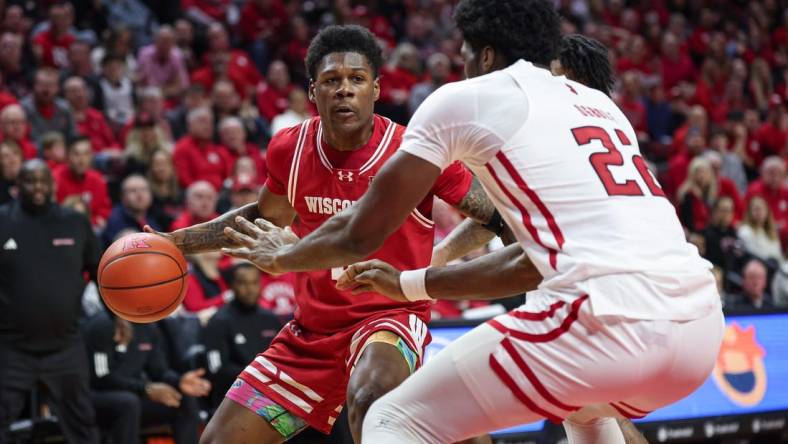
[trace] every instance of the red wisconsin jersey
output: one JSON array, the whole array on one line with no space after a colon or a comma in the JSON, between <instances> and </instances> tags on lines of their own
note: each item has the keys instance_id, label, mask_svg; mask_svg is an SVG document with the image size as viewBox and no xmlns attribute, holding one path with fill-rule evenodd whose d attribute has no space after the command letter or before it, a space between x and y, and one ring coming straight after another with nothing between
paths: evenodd
<instances>
[{"instance_id":1,"label":"red wisconsin jersey","mask_svg":"<svg viewBox=\"0 0 788 444\"><path fill-rule=\"evenodd\" d=\"M281 131L274 136L267 151L269 175L266 185L269 191L286 196L298 215L291 228L300 238L308 235L332 216L355 203L366 192L372 179L385 162L399 148L405 128L375 114L373 135L365 146L352 152L334 150L323 141L320 118L316 117L296 126ZM297 273L295 320L304 327L315 332L328 333L348 328L363 320L394 309L408 309L424 320L429 321L430 302L407 303L397 302L377 293L353 294L335 289L336 279L342 274L342 268ZM402 270L418 269L430 265L434 234L434 224L431 219L433 196L437 196L451 205L459 203L469 190L472 178L470 172L457 162L445 169L431 191L400 227L385 242L383 246L369 257L383 260Z\"/></svg>"}]
</instances>

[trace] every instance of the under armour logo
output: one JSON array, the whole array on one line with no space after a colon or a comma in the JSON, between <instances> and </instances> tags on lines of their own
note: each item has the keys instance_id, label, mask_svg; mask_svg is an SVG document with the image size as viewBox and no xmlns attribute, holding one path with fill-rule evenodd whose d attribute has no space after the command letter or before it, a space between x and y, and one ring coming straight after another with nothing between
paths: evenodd
<instances>
[{"instance_id":1,"label":"under armour logo","mask_svg":"<svg viewBox=\"0 0 788 444\"><path fill-rule=\"evenodd\" d=\"M353 182L354 180L354 172L350 171L341 171L341 170L336 172L339 180L345 182L345 181L349 182Z\"/></svg>"},{"instance_id":2,"label":"under armour logo","mask_svg":"<svg viewBox=\"0 0 788 444\"><path fill-rule=\"evenodd\" d=\"M576 90L569 84L565 84L569 89L570 91L576 95L578 94Z\"/></svg>"},{"instance_id":3,"label":"under armour logo","mask_svg":"<svg viewBox=\"0 0 788 444\"><path fill-rule=\"evenodd\" d=\"M144 238L140 237L132 237L124 241L122 252L124 252L128 250L140 248L151 248L151 246L146 242Z\"/></svg>"}]
</instances>

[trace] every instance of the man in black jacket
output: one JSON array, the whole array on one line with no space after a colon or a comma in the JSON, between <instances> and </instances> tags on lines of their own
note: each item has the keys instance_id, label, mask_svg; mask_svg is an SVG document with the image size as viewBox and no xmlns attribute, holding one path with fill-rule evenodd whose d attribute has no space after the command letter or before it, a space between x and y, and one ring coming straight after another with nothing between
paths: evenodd
<instances>
[{"instance_id":1,"label":"man in black jacket","mask_svg":"<svg viewBox=\"0 0 788 444\"><path fill-rule=\"evenodd\" d=\"M261 293L260 284L260 271L250 263L242 263L233 267L231 285L234 297L213 316L204 330L203 341L206 348L208 366L208 378L212 381L211 406L215 409L223 398L224 394L243 369L260 353L266 349L281 327L281 323L273 313L260 307L257 303Z\"/></svg>"},{"instance_id":2,"label":"man in black jacket","mask_svg":"<svg viewBox=\"0 0 788 444\"><path fill-rule=\"evenodd\" d=\"M198 443L199 411L195 397L206 396L210 391L210 382L202 377L204 370L200 369L187 372L181 375L169 368L167 359L163 350L161 334L156 324L133 324L133 339L126 345L116 342L112 335L113 321L105 314L99 314L90 320L86 326L86 341L92 361L91 374L92 398L97 411L99 424L109 429L114 444L139 443L140 427L170 423L176 444Z\"/></svg>"},{"instance_id":3,"label":"man in black jacket","mask_svg":"<svg viewBox=\"0 0 788 444\"><path fill-rule=\"evenodd\" d=\"M27 400L27 393L41 382L45 387L69 443L98 443L94 412L89 395L89 376L83 341L78 328L83 290L85 286L84 273L95 276L100 250L88 220L81 214L61 207L53 202L53 180L47 165L41 160L35 159L24 163L17 180L19 199L0 208L0 443L5 441L4 433L8 425L19 416ZM110 320L109 337L113 336L113 324Z\"/></svg>"}]
</instances>

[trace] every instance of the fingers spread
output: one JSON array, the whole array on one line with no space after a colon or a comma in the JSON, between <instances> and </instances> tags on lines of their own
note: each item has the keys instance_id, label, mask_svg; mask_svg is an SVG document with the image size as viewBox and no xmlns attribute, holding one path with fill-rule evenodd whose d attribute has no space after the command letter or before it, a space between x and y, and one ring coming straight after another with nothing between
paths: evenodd
<instances>
[{"instance_id":1,"label":"fingers spread","mask_svg":"<svg viewBox=\"0 0 788 444\"><path fill-rule=\"evenodd\" d=\"M252 236L256 236L262 232L258 226L246 219L239 216L235 218L239 229L243 231L243 232Z\"/></svg>"},{"instance_id":2,"label":"fingers spread","mask_svg":"<svg viewBox=\"0 0 788 444\"><path fill-rule=\"evenodd\" d=\"M248 236L229 227L224 227L224 234L232 240L239 244L244 245L248 247L252 247L255 243L255 240Z\"/></svg>"},{"instance_id":3,"label":"fingers spread","mask_svg":"<svg viewBox=\"0 0 788 444\"><path fill-rule=\"evenodd\" d=\"M259 218L255 219L254 224L261 230L265 232L268 231L274 230L278 230L280 228L275 225L267 220L262 218Z\"/></svg>"},{"instance_id":4,"label":"fingers spread","mask_svg":"<svg viewBox=\"0 0 788 444\"><path fill-rule=\"evenodd\" d=\"M242 259L250 260L251 256L251 251L247 248L238 248L234 249L226 248L222 248L222 253L230 256Z\"/></svg>"}]
</instances>

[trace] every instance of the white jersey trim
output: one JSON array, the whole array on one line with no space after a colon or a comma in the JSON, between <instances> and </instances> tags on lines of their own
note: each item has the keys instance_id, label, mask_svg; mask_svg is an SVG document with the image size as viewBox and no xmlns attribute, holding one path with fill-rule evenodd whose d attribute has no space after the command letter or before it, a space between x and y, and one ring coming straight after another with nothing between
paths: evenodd
<instances>
[{"instance_id":1,"label":"white jersey trim","mask_svg":"<svg viewBox=\"0 0 788 444\"><path fill-rule=\"evenodd\" d=\"M288 181L288 199L291 205L295 206L296 189L301 156L306 138L307 128L311 120L307 120L301 124L301 125L293 159L291 165L290 173Z\"/></svg>"}]
</instances>

